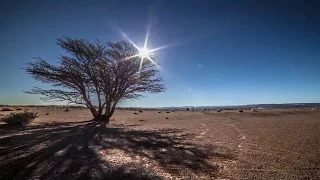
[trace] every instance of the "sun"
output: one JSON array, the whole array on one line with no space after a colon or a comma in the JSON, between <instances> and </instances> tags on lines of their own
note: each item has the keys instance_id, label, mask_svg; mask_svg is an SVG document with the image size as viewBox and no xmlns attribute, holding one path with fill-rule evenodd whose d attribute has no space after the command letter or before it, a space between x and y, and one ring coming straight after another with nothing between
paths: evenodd
<instances>
[{"instance_id":1,"label":"sun","mask_svg":"<svg viewBox=\"0 0 320 180\"><path fill-rule=\"evenodd\" d=\"M139 48L139 56L142 58L147 58L149 55L150 51L149 50L145 48L141 48L140 50Z\"/></svg>"},{"instance_id":2,"label":"sun","mask_svg":"<svg viewBox=\"0 0 320 180\"><path fill-rule=\"evenodd\" d=\"M141 58L140 63L139 71L138 75L140 78L140 75L144 59L149 61L155 65L158 66L157 64L149 55L154 53L154 52L162 49L167 48L170 46L168 45L161 46L150 50L146 48L148 47L147 46L149 37L150 25L147 29L146 38L145 36L144 46L140 48L123 32L119 30L119 31L125 39L129 41L138 51L138 53L134 55L124 58L124 60L127 60L132 59L136 57L140 57Z\"/></svg>"}]
</instances>

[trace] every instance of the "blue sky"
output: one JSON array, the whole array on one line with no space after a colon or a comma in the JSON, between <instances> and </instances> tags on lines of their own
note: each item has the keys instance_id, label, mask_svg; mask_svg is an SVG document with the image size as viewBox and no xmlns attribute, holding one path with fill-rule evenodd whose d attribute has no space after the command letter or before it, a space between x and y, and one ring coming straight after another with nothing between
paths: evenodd
<instances>
[{"instance_id":1,"label":"blue sky","mask_svg":"<svg viewBox=\"0 0 320 180\"><path fill-rule=\"evenodd\" d=\"M0 51L1 56L0 77L0 104L44 104L38 96L25 94L20 91L30 89L35 86L48 87L33 80L23 69L26 63L32 61L33 57L40 56L50 62L56 63L58 55L64 53L56 44L56 38L67 36L92 40L97 38L103 41L116 41L122 38L116 29L124 31L131 39L139 45L143 44L147 24L151 24L151 30L149 48L170 44L177 45L157 52L158 59L161 64L161 74L164 78L167 89L165 93L148 95L138 101L128 101L122 102L121 106L138 106L143 107L201 105L222 105L268 103L315 102L320 102L320 20L319 1L238 1L190 0L126 1L33 1L11 1L3 2L0 8L0 19L2 23L0 31L1 46Z\"/></svg>"}]
</instances>

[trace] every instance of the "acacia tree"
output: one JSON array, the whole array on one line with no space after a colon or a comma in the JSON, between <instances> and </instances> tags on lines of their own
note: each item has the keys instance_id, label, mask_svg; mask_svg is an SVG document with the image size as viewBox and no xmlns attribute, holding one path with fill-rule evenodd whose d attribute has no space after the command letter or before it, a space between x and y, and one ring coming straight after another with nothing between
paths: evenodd
<instances>
[{"instance_id":1,"label":"acacia tree","mask_svg":"<svg viewBox=\"0 0 320 180\"><path fill-rule=\"evenodd\" d=\"M156 93L163 92L165 89L162 78L158 76L158 71L155 65L149 61L143 61L141 68L140 67L141 57L133 55L138 54L138 50L131 44L127 41L111 42L104 44L99 41L91 42L83 39L61 38L56 43L66 51L66 55L60 55L58 65L51 64L40 57L34 59L37 61L27 64L26 71L36 79L42 82L51 84L54 89L49 89L33 88L25 93L38 94L42 95L41 99L45 101L65 101L69 103L84 105L88 107L95 119L100 119L107 120L112 116L119 101L126 99L136 99L142 96L143 93ZM97 110L93 102L95 99L97 102ZM154 61L156 57L151 57Z\"/></svg>"}]
</instances>

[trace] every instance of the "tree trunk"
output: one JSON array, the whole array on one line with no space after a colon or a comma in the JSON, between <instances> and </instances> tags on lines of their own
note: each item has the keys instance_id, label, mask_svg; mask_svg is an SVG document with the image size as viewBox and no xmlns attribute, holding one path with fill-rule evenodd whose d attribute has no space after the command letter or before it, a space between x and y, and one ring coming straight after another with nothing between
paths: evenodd
<instances>
[{"instance_id":1,"label":"tree trunk","mask_svg":"<svg viewBox=\"0 0 320 180\"><path fill-rule=\"evenodd\" d=\"M95 119L98 115L98 113L94 107L89 107L90 110L94 118L95 116Z\"/></svg>"},{"instance_id":2,"label":"tree trunk","mask_svg":"<svg viewBox=\"0 0 320 180\"><path fill-rule=\"evenodd\" d=\"M112 107L111 108L111 103L106 103L106 106L104 115L102 115L102 120L105 121L109 122L109 120L112 116L115 110L116 105L118 101L118 100L112 103Z\"/></svg>"},{"instance_id":3,"label":"tree trunk","mask_svg":"<svg viewBox=\"0 0 320 180\"><path fill-rule=\"evenodd\" d=\"M105 117L109 122L110 117L111 118L115 111L116 105L118 101L119 100L117 100L113 102L112 107L111 106L110 102L107 106L105 113Z\"/></svg>"}]
</instances>

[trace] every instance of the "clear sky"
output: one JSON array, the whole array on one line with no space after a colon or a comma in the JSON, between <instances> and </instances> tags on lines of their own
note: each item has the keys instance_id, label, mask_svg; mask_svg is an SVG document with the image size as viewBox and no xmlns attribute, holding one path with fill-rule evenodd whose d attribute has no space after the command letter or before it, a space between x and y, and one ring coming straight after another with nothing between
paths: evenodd
<instances>
[{"instance_id":1,"label":"clear sky","mask_svg":"<svg viewBox=\"0 0 320 180\"><path fill-rule=\"evenodd\" d=\"M306 1L236 0L232 1L222 0L218 1L212 0L156 0L136 0L118 1L114 0L88 1L67 1L49 0L43 1L23 0L1 1L0 14L1 26L0 33L1 45L0 52L1 56L0 73L0 104L44 104L38 96L25 94L20 91L30 89L35 86L48 87L33 80L23 69L26 63L32 61L33 57L40 56L50 62L56 63L58 55L64 53L56 44L56 38L67 36L92 40L97 38L103 41L116 41L122 38L117 29L123 30L136 44L143 45L147 24L151 24L149 48L169 44L176 45L169 48L157 51L158 59L161 64L161 74L164 78L167 89L165 93L148 95L140 100L123 102L122 106L137 106L146 107L169 106L231 105L238 104L309 102L320 102L320 1L310 0Z\"/></svg>"}]
</instances>

